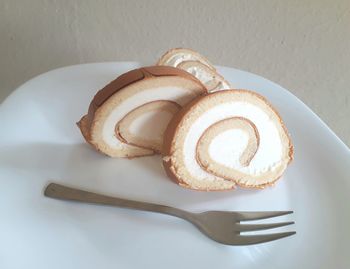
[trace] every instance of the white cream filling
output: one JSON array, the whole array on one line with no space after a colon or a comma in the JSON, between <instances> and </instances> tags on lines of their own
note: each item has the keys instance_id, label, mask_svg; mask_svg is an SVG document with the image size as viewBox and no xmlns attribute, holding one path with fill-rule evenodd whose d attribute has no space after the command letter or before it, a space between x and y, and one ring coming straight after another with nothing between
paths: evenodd
<instances>
[{"instance_id":1,"label":"white cream filling","mask_svg":"<svg viewBox=\"0 0 350 269\"><path fill-rule=\"evenodd\" d=\"M209 145L209 154L211 158L217 162L222 164L226 166L235 168L240 166L240 158L244 151L248 145L249 137L245 131L237 129L231 129L218 134L219 135L215 136Z\"/></svg>"},{"instance_id":2,"label":"white cream filling","mask_svg":"<svg viewBox=\"0 0 350 269\"><path fill-rule=\"evenodd\" d=\"M169 58L167 62L167 65L175 67L179 64L184 61L195 60L199 60L199 59L191 54L185 53L177 53Z\"/></svg>"},{"instance_id":3,"label":"white cream filling","mask_svg":"<svg viewBox=\"0 0 350 269\"><path fill-rule=\"evenodd\" d=\"M134 119L131 123L129 127L129 132L135 136L153 140L162 140L163 135L166 128L173 115L173 114L167 111L161 110L152 110L154 111L149 111L145 113Z\"/></svg>"},{"instance_id":4,"label":"white cream filling","mask_svg":"<svg viewBox=\"0 0 350 269\"><path fill-rule=\"evenodd\" d=\"M201 68L200 68L196 66L192 66L188 68L187 67L186 71L193 75L197 78L204 84L209 84L213 81L215 77Z\"/></svg>"},{"instance_id":5,"label":"white cream filling","mask_svg":"<svg viewBox=\"0 0 350 269\"><path fill-rule=\"evenodd\" d=\"M190 73L196 77L198 79L205 85L209 85L215 84L219 82L219 85L214 89L217 90L229 89L232 87L223 81L217 80L213 75L207 72L203 69L197 66L192 66L186 69L186 71Z\"/></svg>"},{"instance_id":6,"label":"white cream filling","mask_svg":"<svg viewBox=\"0 0 350 269\"><path fill-rule=\"evenodd\" d=\"M128 98L114 108L110 114L106 118L103 127L102 135L104 142L113 148L123 149L132 148L137 148L137 147L126 144L122 142L116 137L115 132L115 127L118 122L127 114L132 110L146 103L159 100L169 100L173 101L177 103L181 106L189 101L194 98L195 94L187 89L178 87L163 87L161 88L152 88L144 90L133 95ZM143 124L147 125L152 123L148 121L147 122L143 121ZM148 120L153 120L153 117L149 117Z\"/></svg>"},{"instance_id":7,"label":"white cream filling","mask_svg":"<svg viewBox=\"0 0 350 269\"><path fill-rule=\"evenodd\" d=\"M211 92L222 90L232 89L232 88L229 84L224 81L220 81L218 86L211 90Z\"/></svg>"},{"instance_id":8,"label":"white cream filling","mask_svg":"<svg viewBox=\"0 0 350 269\"><path fill-rule=\"evenodd\" d=\"M183 149L184 159L184 163L188 171L195 177L200 180L215 180L217 177L203 170L197 162L196 155L196 148L197 142L205 130L213 124L221 120L232 117L243 117L249 119L255 124L260 136L260 142L258 150L248 166L244 167L239 163L233 162L222 163L247 174L258 175L269 170L273 170L281 161L283 151L282 142L276 125L263 110L252 104L244 102L229 102L212 108L201 115L191 126L186 136ZM223 144L223 146L227 147L231 144ZM232 147L238 147L236 144Z\"/></svg>"}]
</instances>

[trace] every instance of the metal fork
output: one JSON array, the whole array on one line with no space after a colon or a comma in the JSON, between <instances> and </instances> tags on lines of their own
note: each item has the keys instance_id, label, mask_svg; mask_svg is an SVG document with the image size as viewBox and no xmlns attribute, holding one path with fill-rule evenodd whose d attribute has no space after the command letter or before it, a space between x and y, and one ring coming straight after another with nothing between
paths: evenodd
<instances>
[{"instance_id":1,"label":"metal fork","mask_svg":"<svg viewBox=\"0 0 350 269\"><path fill-rule=\"evenodd\" d=\"M44 191L45 196L65 200L70 200L89 203L108 205L126 208L162 213L178 217L188 221L195 225L199 230L210 238L220 243L230 245L248 245L262 243L279 239L289 236L294 235L296 231L270 234L248 235L241 235L241 232L247 232L275 228L293 224L295 222L285 222L265 224L243 224L240 222L245 221L265 219L293 213L293 211L278 211L256 212L240 212L218 211L210 211L199 213L193 213L167 206L118 198L103 195L68 187L54 183L50 183Z\"/></svg>"}]
</instances>

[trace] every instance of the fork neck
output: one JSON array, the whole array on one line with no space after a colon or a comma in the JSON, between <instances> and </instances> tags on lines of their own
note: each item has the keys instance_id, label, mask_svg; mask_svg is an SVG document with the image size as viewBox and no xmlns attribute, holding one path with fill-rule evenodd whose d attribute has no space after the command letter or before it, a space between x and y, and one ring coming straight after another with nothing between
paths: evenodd
<instances>
[{"instance_id":1,"label":"fork neck","mask_svg":"<svg viewBox=\"0 0 350 269\"><path fill-rule=\"evenodd\" d=\"M194 217L195 214L184 210L168 206L160 205L155 205L155 207L151 209L156 209L154 210L150 210L152 211L166 214L178 217L186 220L193 221Z\"/></svg>"}]
</instances>

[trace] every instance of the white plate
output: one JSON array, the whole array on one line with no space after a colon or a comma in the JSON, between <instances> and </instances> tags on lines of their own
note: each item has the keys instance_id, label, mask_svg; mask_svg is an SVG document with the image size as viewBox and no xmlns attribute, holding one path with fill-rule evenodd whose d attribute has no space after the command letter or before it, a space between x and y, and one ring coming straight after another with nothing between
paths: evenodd
<instances>
[{"instance_id":1,"label":"white plate","mask_svg":"<svg viewBox=\"0 0 350 269\"><path fill-rule=\"evenodd\" d=\"M350 182L350 151L316 115L294 96L276 84L253 74L229 68L218 68L236 88L248 88L263 94L277 107L286 123L295 146L295 160L276 186L262 191L254 190L242 190L207 193L183 189L167 179L162 169L159 156L128 160L108 158L93 151L83 140L75 122L86 112L90 100L97 90L123 72L138 67L138 63L125 62L80 65L54 70L30 80L8 97L0 107L0 269L79 268L238 268L349 268L350 214L349 204ZM108 207L60 201L43 197L42 190L50 180L116 196L165 204L196 211L215 209L226 210L294 210L295 214L278 218L274 221L295 220L297 225L278 229L276 231L296 229L297 235L278 241L246 247L234 247L222 245L208 239L189 223L169 216Z\"/></svg>"}]
</instances>

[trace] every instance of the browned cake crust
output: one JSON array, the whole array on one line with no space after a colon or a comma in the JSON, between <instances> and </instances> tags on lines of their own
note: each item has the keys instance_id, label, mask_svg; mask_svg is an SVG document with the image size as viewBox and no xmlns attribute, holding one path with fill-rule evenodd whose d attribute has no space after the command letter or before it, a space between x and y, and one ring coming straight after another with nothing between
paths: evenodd
<instances>
[{"instance_id":1,"label":"browned cake crust","mask_svg":"<svg viewBox=\"0 0 350 269\"><path fill-rule=\"evenodd\" d=\"M194 109L204 105L203 100L213 98L217 95L226 95L228 99L233 92L235 92L235 94L246 93L257 98L266 104L275 114L282 129L286 140L287 148L288 164L293 160L293 146L287 130L279 114L264 97L254 92L246 90L230 90L226 91L221 91L198 97L181 109L173 118L169 124L164 136L163 151L163 165L167 174L170 178L181 186L193 189L210 191L213 190L221 190L233 188L235 185L227 185L227 182L235 183L242 187L253 188L263 188L270 185L273 185L276 180L281 176L279 176L272 182L264 184L245 184L235 180L235 178L225 177L221 174L216 174L209 170L206 171L221 178L222 180L216 183L200 184L190 180L188 174L184 179L179 172L179 169L183 169L183 165L179 165L179 160L176 160L176 156L181 153L181 149L176 146L178 139L183 139L181 133L185 125L191 125L193 122L189 120L189 116L193 111ZM258 134L257 135L257 143L259 143ZM201 165L203 169L207 168Z\"/></svg>"},{"instance_id":2,"label":"browned cake crust","mask_svg":"<svg viewBox=\"0 0 350 269\"><path fill-rule=\"evenodd\" d=\"M168 80L171 83L178 84L185 88L188 83L190 89L197 95L206 93L207 91L205 87L196 78L184 71L170 66L151 66L149 67L144 67L127 72L108 84L104 88L97 92L90 104L87 115L83 116L79 122L77 123L86 141L100 151L110 156L121 157L129 157L127 158L154 154L156 151L151 148L145 148L141 145L136 146L131 149L124 152L117 152L110 149L100 141L102 136L97 133L102 132L99 122L104 119L102 118L107 116L106 108L114 105L111 103L118 103L118 97L116 97L119 93L123 93L123 98L129 94L132 94L132 90L127 90L132 87L134 91L142 91L143 85L158 87L158 85L166 85ZM125 143L125 139L120 140ZM110 101L112 98L114 101ZM112 104L107 104L109 102Z\"/></svg>"}]
</instances>

